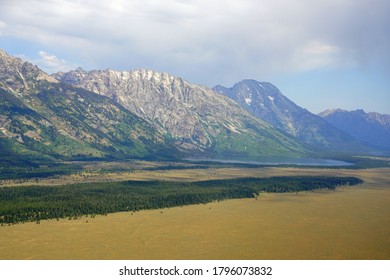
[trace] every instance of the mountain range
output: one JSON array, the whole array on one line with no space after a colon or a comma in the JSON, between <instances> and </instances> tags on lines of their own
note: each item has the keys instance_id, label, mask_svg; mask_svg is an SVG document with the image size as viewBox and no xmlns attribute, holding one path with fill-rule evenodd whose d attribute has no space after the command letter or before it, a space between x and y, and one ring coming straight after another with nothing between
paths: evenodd
<instances>
[{"instance_id":1,"label":"mountain range","mask_svg":"<svg viewBox=\"0 0 390 280\"><path fill-rule=\"evenodd\" d=\"M272 84L248 80L241 81L231 88L217 86L212 89L191 83L181 78L150 70L118 71L108 69L87 71L80 68L65 73L61 72L49 75L30 63L11 56L0 49L0 147L1 165L14 164L16 160L27 164L39 160L140 159L169 159L197 155L219 156L223 155L297 157L311 156L319 151L365 152L370 150L367 140L364 144L330 122L303 109L288 99Z\"/></svg>"},{"instance_id":2,"label":"mountain range","mask_svg":"<svg viewBox=\"0 0 390 280\"><path fill-rule=\"evenodd\" d=\"M299 141L273 128L270 124L254 117L229 98L220 95L205 87L191 84L181 79L167 74L143 70L128 72L121 72L110 70L85 72L80 69L66 74L55 75L59 80L46 74L34 65L0 51L0 152L4 163L7 158L10 162L16 158L25 160L38 158L67 160L86 159L176 158L195 153L203 153L216 155L230 154L271 156L275 155L300 156L308 152ZM84 81L92 86L83 88L69 83L73 74L86 75Z\"/></svg>"},{"instance_id":3,"label":"mountain range","mask_svg":"<svg viewBox=\"0 0 390 280\"><path fill-rule=\"evenodd\" d=\"M66 73L59 73L52 75L59 81L106 96L116 101L130 111L156 127L158 131L173 141L176 147L186 153L202 153L226 155L244 155L267 156L277 155L294 156L304 153L306 149L294 138L274 128L268 123L255 117L229 98L225 97L206 87L192 84L180 78L164 73L160 73L149 70L121 71L106 70L92 71L86 72L80 68Z\"/></svg>"},{"instance_id":4,"label":"mountain range","mask_svg":"<svg viewBox=\"0 0 390 280\"><path fill-rule=\"evenodd\" d=\"M159 155L168 156L174 156L177 150L166 138L147 122L133 114L112 99L81 89L70 86L59 82L31 64L10 56L4 52L0 50L0 151L3 164L11 163L15 160L28 162L36 159L55 160L66 160L104 158L146 158Z\"/></svg>"},{"instance_id":5,"label":"mountain range","mask_svg":"<svg viewBox=\"0 0 390 280\"><path fill-rule=\"evenodd\" d=\"M212 88L216 91L234 100L247 110L260 119L267 121L275 127L283 131L305 143L314 150L324 150L333 152L340 151L358 152L367 151L367 147L349 134L334 126L319 116L308 111L297 105L282 94L279 89L270 83L266 82L260 82L253 80L244 80L237 83L230 88L227 88L219 85Z\"/></svg>"},{"instance_id":6,"label":"mountain range","mask_svg":"<svg viewBox=\"0 0 390 280\"><path fill-rule=\"evenodd\" d=\"M390 150L390 115L386 114L381 114L374 112L367 113L361 109L352 111L348 111L340 109L330 109L318 114L331 124L348 133L357 139L375 146L381 149Z\"/></svg>"}]
</instances>

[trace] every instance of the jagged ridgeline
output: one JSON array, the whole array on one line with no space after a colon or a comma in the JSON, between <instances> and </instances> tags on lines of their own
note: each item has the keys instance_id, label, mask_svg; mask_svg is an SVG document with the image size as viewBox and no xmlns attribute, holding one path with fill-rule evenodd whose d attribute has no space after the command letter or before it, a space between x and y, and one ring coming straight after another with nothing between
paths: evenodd
<instances>
[{"instance_id":1,"label":"jagged ridgeline","mask_svg":"<svg viewBox=\"0 0 390 280\"><path fill-rule=\"evenodd\" d=\"M390 150L390 114L381 114L373 112L366 113L366 112L362 110L348 111L340 109L331 109L320 113L320 116L324 118L328 122L333 125L355 137L355 138L370 144L378 148L383 149L389 152Z\"/></svg>"},{"instance_id":2,"label":"jagged ridgeline","mask_svg":"<svg viewBox=\"0 0 390 280\"><path fill-rule=\"evenodd\" d=\"M6 162L18 162L22 165L29 162L41 161L91 159L127 159L136 158L153 159L176 158L188 155L203 154L215 156L288 157L301 157L330 152L340 153L373 152L372 148L361 142L317 116L298 106L281 94L274 85L246 79L230 88L218 86L213 90L203 86L192 84L182 79L168 74L147 70L124 71L104 70L85 71L79 68L71 72L48 75L32 64L11 56L0 49L0 152ZM386 143L373 143L377 147L389 147Z\"/></svg>"},{"instance_id":3,"label":"jagged ridgeline","mask_svg":"<svg viewBox=\"0 0 390 280\"><path fill-rule=\"evenodd\" d=\"M39 222L45 219L58 219L63 218L76 219L84 215L104 214L122 211L135 211L147 209L156 209L193 204L198 204L227 199L240 198L255 198L262 192L289 192L308 191L316 189L334 189L338 186L345 185L354 185L362 183L361 179L354 177L299 177L245 178L222 180L213 180L187 183L181 182L139 181L132 181L105 183L95 183L59 186L28 186L8 187L0 188L0 221L1 225L13 224L22 222L33 221Z\"/></svg>"},{"instance_id":4,"label":"jagged ridgeline","mask_svg":"<svg viewBox=\"0 0 390 280\"><path fill-rule=\"evenodd\" d=\"M71 160L146 158L146 159L173 158L178 155L177 149L160 133L150 124L141 118L130 112L112 99L78 88L60 83L30 64L0 52L1 63L0 96L0 143L2 159L2 163L29 161L58 159Z\"/></svg>"},{"instance_id":5,"label":"jagged ridgeline","mask_svg":"<svg viewBox=\"0 0 390 280\"><path fill-rule=\"evenodd\" d=\"M67 73L58 73L52 77L31 64L0 51L0 122L1 126L0 141L4 155L11 159L19 154L20 158L63 159L70 160L81 159L142 158L146 159L175 158L181 157L183 153L188 154L196 153L262 156L302 156L307 151L300 142L282 132L275 129L269 124L252 116L233 101L205 87L191 84L169 74L143 70L123 72L109 70L84 72L81 68Z\"/></svg>"},{"instance_id":6,"label":"jagged ridgeline","mask_svg":"<svg viewBox=\"0 0 390 280\"><path fill-rule=\"evenodd\" d=\"M367 152L373 150L364 143L360 142L349 134L327 122L322 118L297 105L282 94L278 88L270 83L251 80L242 80L229 88L221 86L214 86L214 90L234 100L247 110L260 119L267 121L275 127L298 139L312 148L316 150L324 150L330 152Z\"/></svg>"},{"instance_id":7,"label":"jagged ridgeline","mask_svg":"<svg viewBox=\"0 0 390 280\"><path fill-rule=\"evenodd\" d=\"M62 82L92 91L98 94L112 98L133 113L149 122L159 131L174 142L176 147L186 153L204 153L232 155L271 156L302 156L306 151L300 142L280 131L275 129L269 124L253 116L232 100L204 86L192 84L182 79L168 74L147 70L123 71L103 70L85 71L79 67L77 70L66 73L58 73L52 76Z\"/></svg>"}]
</instances>

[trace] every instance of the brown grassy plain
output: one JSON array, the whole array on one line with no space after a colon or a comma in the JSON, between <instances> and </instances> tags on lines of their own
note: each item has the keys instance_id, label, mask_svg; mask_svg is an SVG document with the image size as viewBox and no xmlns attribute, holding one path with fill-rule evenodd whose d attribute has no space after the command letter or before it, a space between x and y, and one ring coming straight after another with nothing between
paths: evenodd
<instances>
[{"instance_id":1,"label":"brown grassy plain","mask_svg":"<svg viewBox=\"0 0 390 280\"><path fill-rule=\"evenodd\" d=\"M192 169L157 172L139 171L118 174L129 179L196 180L216 178L281 176L298 175L334 175L357 176L365 180L364 184L354 187L345 187L332 191L321 191L295 194L262 194L257 200L253 199L232 200L214 203L134 213L119 213L76 220L44 221L39 224L30 223L0 227L0 259L252 259L390 259L390 168L360 170L280 168L253 169L234 168L207 170Z\"/></svg>"}]
</instances>

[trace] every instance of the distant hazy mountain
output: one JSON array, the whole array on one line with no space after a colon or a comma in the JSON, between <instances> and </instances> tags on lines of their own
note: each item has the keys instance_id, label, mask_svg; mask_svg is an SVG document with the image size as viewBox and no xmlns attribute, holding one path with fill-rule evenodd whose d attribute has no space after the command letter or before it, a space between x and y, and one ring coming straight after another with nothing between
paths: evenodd
<instances>
[{"instance_id":1,"label":"distant hazy mountain","mask_svg":"<svg viewBox=\"0 0 390 280\"><path fill-rule=\"evenodd\" d=\"M244 80L237 83L232 87L228 88L219 85L212 88L217 92L229 97L237 102L244 108L255 115L255 116L268 122L277 128L297 138L312 147L333 151L363 151L368 149L348 134L342 131L325 121L320 117L300 107L283 95L278 88L270 83L251 80Z\"/></svg>"},{"instance_id":2,"label":"distant hazy mountain","mask_svg":"<svg viewBox=\"0 0 390 280\"><path fill-rule=\"evenodd\" d=\"M266 156L282 156L302 155L305 151L300 142L289 136L275 129L268 123L256 118L230 99L217 93L206 87L192 84L180 78L164 73L146 70L127 71L99 70L86 72L80 68L66 73L58 73L52 76L65 83L92 91L98 94L112 98L129 110L147 121L175 143L182 151L193 153L231 154Z\"/></svg>"},{"instance_id":3,"label":"distant hazy mountain","mask_svg":"<svg viewBox=\"0 0 390 280\"><path fill-rule=\"evenodd\" d=\"M331 109L318 114L331 124L348 133L356 138L376 146L390 150L390 115L386 114L381 114L373 112L367 113L362 110L348 111L337 109Z\"/></svg>"},{"instance_id":4,"label":"distant hazy mountain","mask_svg":"<svg viewBox=\"0 0 390 280\"><path fill-rule=\"evenodd\" d=\"M1 163L17 160L55 159L128 158L137 158L154 157L159 155L172 156L177 152L154 127L111 99L85 90L62 84L42 71L37 67L29 63L13 57L0 50L0 151Z\"/></svg>"}]
</instances>

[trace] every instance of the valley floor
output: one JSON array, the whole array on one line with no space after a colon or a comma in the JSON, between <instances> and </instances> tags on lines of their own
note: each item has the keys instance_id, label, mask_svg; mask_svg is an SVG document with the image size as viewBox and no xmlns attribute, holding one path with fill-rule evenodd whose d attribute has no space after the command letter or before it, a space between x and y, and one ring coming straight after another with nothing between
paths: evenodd
<instances>
[{"instance_id":1,"label":"valley floor","mask_svg":"<svg viewBox=\"0 0 390 280\"><path fill-rule=\"evenodd\" d=\"M221 168L212 170L202 169L158 171L135 171L116 175L131 179L196 180L217 178L307 175L356 176L366 181L360 186L338 188L336 191L323 191L276 194L261 194L258 199L243 199L158 210L150 210L133 213L118 213L75 220L43 221L39 224L31 223L0 227L0 259L253 259L390 259L390 168L356 170L338 169L275 168Z\"/></svg>"},{"instance_id":2,"label":"valley floor","mask_svg":"<svg viewBox=\"0 0 390 280\"><path fill-rule=\"evenodd\" d=\"M225 179L249 177L259 178L277 176L294 176L301 175L314 176L318 175L323 176L357 176L375 171L381 174L381 170L389 170L389 168L354 169L316 168L306 168L298 167L294 168L268 167L253 167L249 168L239 167L202 166L191 164L175 164L172 169L166 168L166 164L158 162L139 161L132 163L110 162L101 162L90 164L85 164L80 172L67 175L47 177L48 178L15 180L0 180L0 187L9 186L62 185L82 183L99 182L114 182L130 180L146 181L151 180L185 182L220 179Z\"/></svg>"}]
</instances>

